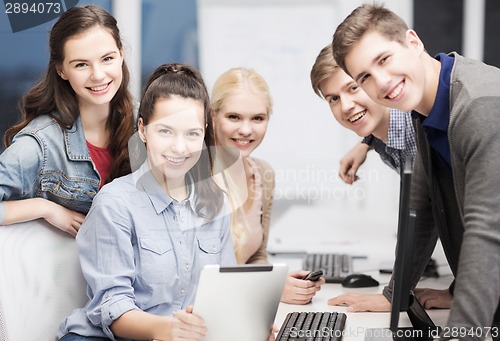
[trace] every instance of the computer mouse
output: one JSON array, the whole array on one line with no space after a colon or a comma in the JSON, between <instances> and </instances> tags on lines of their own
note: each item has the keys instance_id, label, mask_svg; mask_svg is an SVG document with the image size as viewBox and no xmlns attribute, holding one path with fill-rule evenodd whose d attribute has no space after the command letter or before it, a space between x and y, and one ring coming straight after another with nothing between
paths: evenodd
<instances>
[{"instance_id":1,"label":"computer mouse","mask_svg":"<svg viewBox=\"0 0 500 341\"><path fill-rule=\"evenodd\" d=\"M364 274L352 274L347 276L346 276L342 282L342 286L345 287L349 288L353 288L372 287L379 286L379 282L372 277L368 275Z\"/></svg>"}]
</instances>

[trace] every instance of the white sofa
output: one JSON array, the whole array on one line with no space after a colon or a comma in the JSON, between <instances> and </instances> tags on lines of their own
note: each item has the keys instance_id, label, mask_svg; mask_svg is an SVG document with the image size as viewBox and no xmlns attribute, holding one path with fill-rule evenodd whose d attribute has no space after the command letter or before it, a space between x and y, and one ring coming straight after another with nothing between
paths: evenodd
<instances>
[{"instance_id":1,"label":"white sofa","mask_svg":"<svg viewBox=\"0 0 500 341\"><path fill-rule=\"evenodd\" d=\"M87 300L85 292L86 284L79 265L76 242L73 237L55 228L43 220L29 222L0 227L0 341L54 341L56 332L61 320L76 308L84 306Z\"/></svg>"}]
</instances>

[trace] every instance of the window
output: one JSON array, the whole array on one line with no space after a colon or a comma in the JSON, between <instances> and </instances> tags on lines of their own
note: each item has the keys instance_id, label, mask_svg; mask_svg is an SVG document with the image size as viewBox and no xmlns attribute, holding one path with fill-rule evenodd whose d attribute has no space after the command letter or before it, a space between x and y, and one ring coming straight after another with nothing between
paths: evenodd
<instances>
[{"instance_id":1,"label":"window","mask_svg":"<svg viewBox=\"0 0 500 341\"><path fill-rule=\"evenodd\" d=\"M4 133L7 128L18 121L19 117L19 112L17 108L17 104L21 96L35 84L42 75L46 68L49 58L48 37L48 33L55 22L55 19L44 24L26 30L13 33L11 29L5 9L1 9L0 18L0 58L0 101L0 136L3 138ZM95 4L100 6L109 11L111 7L111 0L97 0L87 1L83 0L78 2L78 5ZM4 150L2 142L0 148L0 152Z\"/></svg>"}]
</instances>

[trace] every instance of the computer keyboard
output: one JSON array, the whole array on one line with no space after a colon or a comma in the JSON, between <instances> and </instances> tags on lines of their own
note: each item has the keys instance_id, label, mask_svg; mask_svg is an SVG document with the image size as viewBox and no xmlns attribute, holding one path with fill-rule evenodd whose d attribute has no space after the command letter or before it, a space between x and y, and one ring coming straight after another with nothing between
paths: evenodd
<instances>
[{"instance_id":1,"label":"computer keyboard","mask_svg":"<svg viewBox=\"0 0 500 341\"><path fill-rule=\"evenodd\" d=\"M292 312L287 315L278 334L277 333L276 341L304 341L308 340L315 341L329 341L342 340L342 336L347 316L343 313L333 312Z\"/></svg>"},{"instance_id":2,"label":"computer keyboard","mask_svg":"<svg viewBox=\"0 0 500 341\"><path fill-rule=\"evenodd\" d=\"M353 267L352 262L353 256L348 254L322 253L313 253L309 254L306 254L303 259L303 269L309 271L323 270L323 276L327 283L341 283L345 277L353 273Z\"/></svg>"}]
</instances>

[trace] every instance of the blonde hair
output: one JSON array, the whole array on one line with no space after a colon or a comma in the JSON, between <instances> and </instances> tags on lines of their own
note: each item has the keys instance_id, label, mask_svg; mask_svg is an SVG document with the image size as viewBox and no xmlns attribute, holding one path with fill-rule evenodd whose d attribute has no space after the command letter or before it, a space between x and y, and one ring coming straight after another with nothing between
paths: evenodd
<instances>
[{"instance_id":1,"label":"blonde hair","mask_svg":"<svg viewBox=\"0 0 500 341\"><path fill-rule=\"evenodd\" d=\"M319 97L324 98L324 94L323 94L319 84L332 75L332 73L338 69L338 64L334 61L333 53L332 44L329 44L321 50L314 63L310 73L311 84L314 91Z\"/></svg>"},{"instance_id":2,"label":"blonde hair","mask_svg":"<svg viewBox=\"0 0 500 341\"><path fill-rule=\"evenodd\" d=\"M270 115L272 111L272 100L268 86L263 77L252 69L239 67L232 68L220 75L214 84L211 95L211 105L215 116L217 116L227 97L240 90L248 90L262 97L266 103L267 114ZM246 215L242 207L248 197L245 192L242 196L242 190L247 188L247 184L237 184L239 176L232 176L229 170L226 172L221 172L223 184L220 178L216 177L216 181L227 194L231 212L231 233L236 256L238 263L243 263L242 254L244 246L247 244L248 236L247 227L240 223ZM217 138L217 130L215 134ZM234 170L238 170L237 166Z\"/></svg>"},{"instance_id":3,"label":"blonde hair","mask_svg":"<svg viewBox=\"0 0 500 341\"><path fill-rule=\"evenodd\" d=\"M271 115L272 109L272 100L268 86L263 77L252 69L239 67L237 68L232 68L219 76L214 85L212 90L211 97L212 109L217 114L228 96L239 90L247 89L254 93L262 96L266 103L267 113Z\"/></svg>"}]
</instances>

